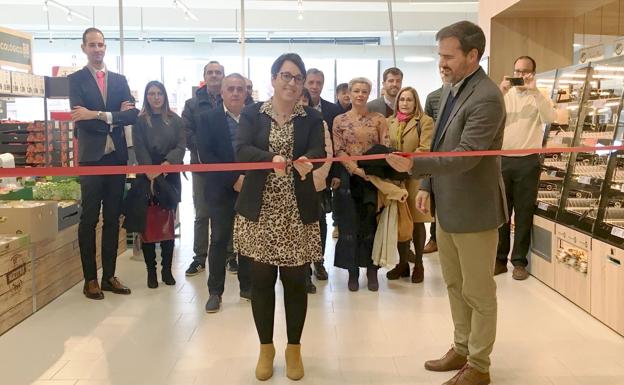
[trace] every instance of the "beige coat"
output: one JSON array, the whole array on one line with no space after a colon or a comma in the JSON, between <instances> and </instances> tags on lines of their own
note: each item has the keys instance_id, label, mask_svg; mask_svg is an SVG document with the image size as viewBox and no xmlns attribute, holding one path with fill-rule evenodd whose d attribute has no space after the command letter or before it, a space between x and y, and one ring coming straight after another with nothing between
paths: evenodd
<instances>
[{"instance_id":1,"label":"beige coat","mask_svg":"<svg viewBox=\"0 0 624 385\"><path fill-rule=\"evenodd\" d=\"M402 135L400 143L399 144L397 136L399 128L399 123L397 117L392 117L388 118L388 124L391 147L403 152L430 152L431 142L434 134L433 130L434 126L433 119L427 115L423 114L420 119L413 118L407 123ZM408 203L409 208L415 223L432 222L433 218L428 214L424 214L416 209L416 196L420 187L420 179L409 178L406 182L406 186L409 194ZM417 127L420 122L420 135Z\"/></svg>"}]
</instances>

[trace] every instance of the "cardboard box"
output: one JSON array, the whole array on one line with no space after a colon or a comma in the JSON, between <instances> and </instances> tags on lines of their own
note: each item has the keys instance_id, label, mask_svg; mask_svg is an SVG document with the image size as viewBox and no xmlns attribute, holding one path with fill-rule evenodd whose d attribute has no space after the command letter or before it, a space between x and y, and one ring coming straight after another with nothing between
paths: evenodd
<instances>
[{"instance_id":1,"label":"cardboard box","mask_svg":"<svg viewBox=\"0 0 624 385\"><path fill-rule=\"evenodd\" d=\"M11 234L29 234L31 242L37 242L54 238L58 232L58 208L56 202L20 201L2 201L0 204L0 233Z\"/></svg>"}]
</instances>

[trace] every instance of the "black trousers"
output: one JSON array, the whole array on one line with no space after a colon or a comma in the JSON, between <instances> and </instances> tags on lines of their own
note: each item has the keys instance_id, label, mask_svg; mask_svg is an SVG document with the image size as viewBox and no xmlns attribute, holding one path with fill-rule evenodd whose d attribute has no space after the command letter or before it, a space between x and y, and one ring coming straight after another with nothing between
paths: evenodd
<instances>
[{"instance_id":1,"label":"black trousers","mask_svg":"<svg viewBox=\"0 0 624 385\"><path fill-rule=\"evenodd\" d=\"M79 177L82 199L82 211L78 231L79 243L83 272L85 280L97 280L96 247L96 227L98 223L101 209L103 217L101 252L103 273L102 280L107 280L115 276L116 261L118 249L119 227L119 219L121 212L125 181L125 175L90 175ZM100 161L85 163L80 165L120 165L114 154L107 154Z\"/></svg>"},{"instance_id":2,"label":"black trousers","mask_svg":"<svg viewBox=\"0 0 624 385\"><path fill-rule=\"evenodd\" d=\"M252 312L261 344L268 344L273 342L274 317L275 313L275 287L278 271L284 288L284 302L286 319L288 344L299 344L304 326L307 310L307 297L305 276L309 268L308 264L292 267L276 266L253 261L251 266L252 288Z\"/></svg>"},{"instance_id":3,"label":"black trousers","mask_svg":"<svg viewBox=\"0 0 624 385\"><path fill-rule=\"evenodd\" d=\"M234 206L234 201L225 204L217 205L209 209L210 238L208 256L208 286L209 294L214 295L222 295L224 291L224 287L226 274L227 248L232 236L235 213ZM238 277L241 291L247 291L251 290L251 283L249 262L249 258L243 256L239 256L239 264Z\"/></svg>"},{"instance_id":4,"label":"black trousers","mask_svg":"<svg viewBox=\"0 0 624 385\"><path fill-rule=\"evenodd\" d=\"M507 208L510 214L510 220L499 228L499 240L497 252L497 260L506 264L510 249L510 235L511 214L513 210L515 228L513 248L510 259L514 266L528 266L527 254L529 250L531 238L531 230L537 195L540 171L539 160L537 153L521 157L501 157L502 163L502 174L506 191Z\"/></svg>"}]
</instances>

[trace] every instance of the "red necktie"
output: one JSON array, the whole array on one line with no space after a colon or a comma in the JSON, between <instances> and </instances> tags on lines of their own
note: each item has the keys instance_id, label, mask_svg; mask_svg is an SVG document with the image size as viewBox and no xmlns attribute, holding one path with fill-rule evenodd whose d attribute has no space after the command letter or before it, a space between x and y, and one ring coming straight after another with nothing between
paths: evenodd
<instances>
[{"instance_id":1,"label":"red necktie","mask_svg":"<svg viewBox=\"0 0 624 385\"><path fill-rule=\"evenodd\" d=\"M100 90L103 97L106 93L105 74L105 72L103 71L97 71L96 73L97 85Z\"/></svg>"}]
</instances>

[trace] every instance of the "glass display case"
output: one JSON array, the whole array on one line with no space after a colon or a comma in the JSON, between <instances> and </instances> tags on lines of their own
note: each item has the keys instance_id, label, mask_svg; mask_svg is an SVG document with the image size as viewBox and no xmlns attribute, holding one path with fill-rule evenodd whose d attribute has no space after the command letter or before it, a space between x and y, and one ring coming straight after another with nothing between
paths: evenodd
<instances>
[{"instance_id":1,"label":"glass display case","mask_svg":"<svg viewBox=\"0 0 624 385\"><path fill-rule=\"evenodd\" d=\"M604 61L599 64L592 64L588 72L585 94L580 105L577 128L573 141L573 146L585 146L592 147L609 146L615 144L615 136L622 95L624 91L624 73L618 70L624 63L624 58L620 57ZM606 177L611 151L598 151L590 153L579 152L570 154L567 175L562 195L557 221L561 223L588 233L592 232L598 216L599 206Z\"/></svg>"},{"instance_id":2,"label":"glass display case","mask_svg":"<svg viewBox=\"0 0 624 385\"><path fill-rule=\"evenodd\" d=\"M552 84L552 98L556 108L556 120L545 128L544 148L562 148L574 146L582 106L588 92L585 87L590 71L589 65L584 64L537 75L537 84L539 89L546 89ZM557 217L562 200L565 179L568 175L571 153L546 153L542 158L542 170L539 181L536 214L553 220Z\"/></svg>"}]
</instances>

